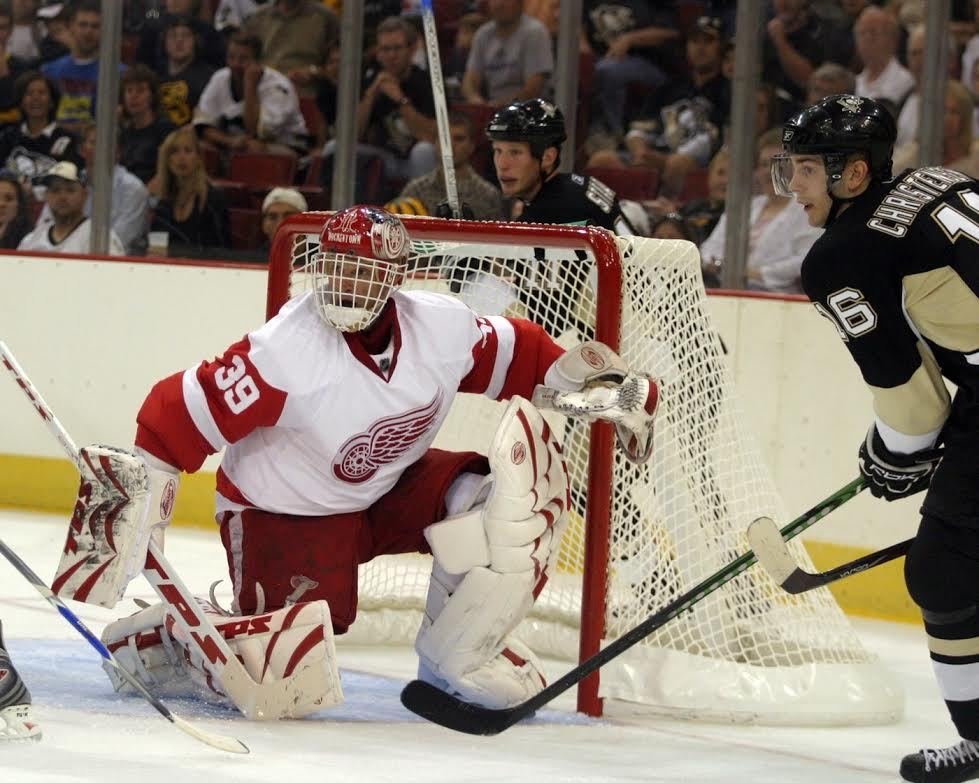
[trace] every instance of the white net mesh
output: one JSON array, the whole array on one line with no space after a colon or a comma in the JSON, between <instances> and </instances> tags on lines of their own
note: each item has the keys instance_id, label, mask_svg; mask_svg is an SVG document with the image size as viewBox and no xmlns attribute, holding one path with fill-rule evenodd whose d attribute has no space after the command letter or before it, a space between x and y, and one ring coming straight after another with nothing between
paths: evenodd
<instances>
[{"instance_id":1,"label":"white net mesh","mask_svg":"<svg viewBox=\"0 0 979 783\"><path fill-rule=\"evenodd\" d=\"M470 224L466 235L429 240L420 228L438 221L407 221L413 240L409 286L455 294L480 313L530 317L565 347L595 336L596 319L619 334L619 352L629 366L661 379L653 458L642 467L630 464L616 452L611 458L612 481L606 576L605 639L615 639L749 549L743 532L756 517L788 518L744 422L721 343L710 322L696 248L687 242L620 238L608 253L551 245L546 230L513 232L511 244L496 243L508 229L490 224ZM889 722L901 716L903 696L889 674L864 650L841 610L826 589L794 597L780 591L757 566L742 574L602 669L601 688L607 713L625 709L661 712L692 718L806 725ZM558 570L517 633L540 654L577 659L587 517L603 515L603 508L588 509L589 427L557 418L553 423L564 436L575 510L563 541ZM355 642L412 641L426 594L430 560L422 556L381 557L361 569L360 614L348 637ZM494 434L501 404L471 395L459 395L435 445L445 448L485 450ZM291 260L297 268L316 247L316 235L297 232ZM289 295L300 292L307 282L285 262L272 275L289 275ZM804 548L793 542L794 555L808 563ZM601 612L600 601L585 609L586 618ZM601 458L590 469L602 472Z\"/></svg>"}]
</instances>

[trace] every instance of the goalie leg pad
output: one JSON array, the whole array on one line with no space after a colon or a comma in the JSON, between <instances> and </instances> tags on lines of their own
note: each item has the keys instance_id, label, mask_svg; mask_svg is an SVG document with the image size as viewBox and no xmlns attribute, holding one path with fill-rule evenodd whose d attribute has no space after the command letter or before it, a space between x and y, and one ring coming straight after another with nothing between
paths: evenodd
<instances>
[{"instance_id":1,"label":"goalie leg pad","mask_svg":"<svg viewBox=\"0 0 979 783\"><path fill-rule=\"evenodd\" d=\"M549 563L557 557L558 543L566 520L569 498L567 470L555 436L539 412L525 400L514 397L503 416L488 456L493 483L488 499L467 513L426 529L435 557L423 624L416 641L420 677L467 700L497 709L512 706L538 693L545 685L542 666L530 650L508 635L526 615L545 581ZM467 546L489 562L472 568L462 576L448 573L465 561ZM457 536L449 534L451 524L458 524ZM441 560L449 558L449 569Z\"/></svg>"},{"instance_id":2,"label":"goalie leg pad","mask_svg":"<svg viewBox=\"0 0 979 783\"><path fill-rule=\"evenodd\" d=\"M123 595L129 582L142 572L151 535L157 536L162 545L162 531L170 523L179 480L179 474L162 468L162 463L149 464L137 454L109 446L88 446L79 451L80 485L65 544L52 587L53 591L62 597L112 608Z\"/></svg>"},{"instance_id":3,"label":"goalie leg pad","mask_svg":"<svg viewBox=\"0 0 979 783\"><path fill-rule=\"evenodd\" d=\"M430 584L425 617L416 642L420 677L466 700L494 709L508 708L522 702L540 692L546 684L541 663L529 648L507 634L525 616L533 601L532 589L534 580L532 572L517 574L500 574L485 568L472 569L460 582L445 574L436 564Z\"/></svg>"},{"instance_id":4,"label":"goalie leg pad","mask_svg":"<svg viewBox=\"0 0 979 783\"><path fill-rule=\"evenodd\" d=\"M279 717L299 717L342 703L343 699L328 605L324 600L302 603L266 614L250 616L228 616L220 613L206 602L201 601L217 628L255 681L262 684L280 681L306 670L312 675L304 681L310 687ZM102 639L118 663L158 696L192 696L213 702L228 703L218 683L213 680L199 656L180 637L179 629L163 604L157 604L109 624L103 632ZM110 665L103 665L116 691L127 692L133 689Z\"/></svg>"}]
</instances>

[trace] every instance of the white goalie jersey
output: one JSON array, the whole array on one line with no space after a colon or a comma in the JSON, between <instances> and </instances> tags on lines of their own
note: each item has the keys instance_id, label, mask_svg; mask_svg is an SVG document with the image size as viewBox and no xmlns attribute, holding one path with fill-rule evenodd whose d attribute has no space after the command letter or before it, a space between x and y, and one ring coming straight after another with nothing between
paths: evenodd
<instances>
[{"instance_id":1,"label":"white goalie jersey","mask_svg":"<svg viewBox=\"0 0 979 783\"><path fill-rule=\"evenodd\" d=\"M139 413L136 445L164 461L188 472L198 469L207 455L226 448L218 475L218 512L250 507L276 512L311 516L364 510L389 491L403 472L429 449L458 391L481 393L498 400L517 394L528 398L562 351L537 325L519 319L480 317L453 297L424 292L397 292L380 317L390 324L391 343L373 355L360 334L344 334L323 324L308 293L288 303L275 318L228 349L224 356L163 380L154 387Z\"/></svg>"}]
</instances>

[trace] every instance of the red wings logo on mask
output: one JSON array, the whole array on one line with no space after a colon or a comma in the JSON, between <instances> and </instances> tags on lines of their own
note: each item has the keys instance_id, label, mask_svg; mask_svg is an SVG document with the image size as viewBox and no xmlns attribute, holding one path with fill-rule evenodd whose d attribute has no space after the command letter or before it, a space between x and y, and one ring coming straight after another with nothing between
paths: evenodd
<instances>
[{"instance_id":1,"label":"red wings logo on mask","mask_svg":"<svg viewBox=\"0 0 979 783\"><path fill-rule=\"evenodd\" d=\"M368 430L352 437L343 444L333 462L333 473L339 480L351 483L363 483L372 478L381 466L396 461L424 436L438 416L442 401L441 388L432 401L424 406L396 416L383 418L371 425Z\"/></svg>"}]
</instances>

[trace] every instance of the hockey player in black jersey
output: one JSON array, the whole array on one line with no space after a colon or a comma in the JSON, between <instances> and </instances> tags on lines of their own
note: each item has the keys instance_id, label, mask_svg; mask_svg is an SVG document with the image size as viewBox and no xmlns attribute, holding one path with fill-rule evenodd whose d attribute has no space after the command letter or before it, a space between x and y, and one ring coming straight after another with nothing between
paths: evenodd
<instances>
[{"instance_id":1,"label":"hockey player in black jersey","mask_svg":"<svg viewBox=\"0 0 979 783\"><path fill-rule=\"evenodd\" d=\"M903 758L900 773L905 780L938 783L979 780L979 184L963 174L937 166L908 170L892 177L891 160L896 128L890 113L876 101L851 95L833 95L797 114L783 126L784 153L772 162L775 190L796 197L814 226L826 227L805 258L802 268L802 287L821 315L834 324L874 397L875 420L859 446L859 467L874 495L893 501L926 489L918 533L905 561L905 579L909 592L922 611L930 652L939 687L961 740L952 747L922 750ZM958 387L950 400L945 378Z\"/></svg>"},{"instance_id":2,"label":"hockey player in black jersey","mask_svg":"<svg viewBox=\"0 0 979 783\"><path fill-rule=\"evenodd\" d=\"M601 181L589 176L558 173L560 145L567 139L563 114L554 104L542 99L534 99L510 104L496 112L486 128L486 135L492 141L494 163L503 194L507 199L516 199L513 220L546 224L583 223L604 227L620 235L631 235L637 233L622 212L615 192Z\"/></svg>"}]
</instances>

